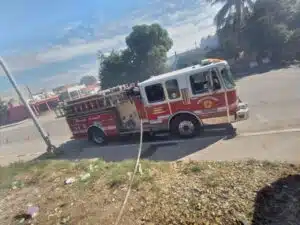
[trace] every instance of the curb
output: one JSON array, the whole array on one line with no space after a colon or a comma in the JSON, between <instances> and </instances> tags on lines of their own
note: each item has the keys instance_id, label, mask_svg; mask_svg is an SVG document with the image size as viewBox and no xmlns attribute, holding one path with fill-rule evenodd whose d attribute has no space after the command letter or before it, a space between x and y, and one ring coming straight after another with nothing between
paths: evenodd
<instances>
[{"instance_id":1,"label":"curb","mask_svg":"<svg viewBox=\"0 0 300 225\"><path fill-rule=\"evenodd\" d=\"M4 156L0 155L0 158L11 157L16 157L20 158L21 157L32 156L39 155L44 153L46 152L34 152L36 153L21 154L17 155L19 154L14 154L6 155Z\"/></svg>"},{"instance_id":2,"label":"curb","mask_svg":"<svg viewBox=\"0 0 300 225\"><path fill-rule=\"evenodd\" d=\"M25 120L11 124L7 125L0 126L0 130L6 128L16 126L21 124L27 121L29 119L25 119Z\"/></svg>"}]
</instances>

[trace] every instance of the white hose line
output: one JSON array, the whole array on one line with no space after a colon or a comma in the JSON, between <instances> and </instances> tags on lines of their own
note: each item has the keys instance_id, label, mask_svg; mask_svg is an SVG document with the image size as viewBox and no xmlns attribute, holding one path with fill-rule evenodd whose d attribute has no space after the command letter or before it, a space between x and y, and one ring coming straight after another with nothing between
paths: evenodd
<instances>
[{"instance_id":1,"label":"white hose line","mask_svg":"<svg viewBox=\"0 0 300 225\"><path fill-rule=\"evenodd\" d=\"M134 170L129 184L128 190L126 194L125 198L120 211L118 215L117 219L115 223L115 225L118 225L120 221L127 203L129 197L131 192L131 190L135 175L139 167L140 163L140 158L142 149L143 141L143 123L141 119L140 130L140 140L138 152L137 158Z\"/></svg>"}]
</instances>

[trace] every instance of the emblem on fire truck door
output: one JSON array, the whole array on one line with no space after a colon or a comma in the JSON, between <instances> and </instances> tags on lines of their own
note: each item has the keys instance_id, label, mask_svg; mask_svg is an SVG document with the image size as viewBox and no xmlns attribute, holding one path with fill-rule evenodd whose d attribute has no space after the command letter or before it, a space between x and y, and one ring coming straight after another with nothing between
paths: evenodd
<instances>
[{"instance_id":1,"label":"emblem on fire truck door","mask_svg":"<svg viewBox=\"0 0 300 225\"><path fill-rule=\"evenodd\" d=\"M203 103L203 105L205 109L208 109L212 108L213 104L214 103L210 100L205 100Z\"/></svg>"},{"instance_id":2,"label":"emblem on fire truck door","mask_svg":"<svg viewBox=\"0 0 300 225\"><path fill-rule=\"evenodd\" d=\"M218 98L213 97L209 96L210 97L205 97L199 100L198 100L197 104L203 104L203 106L205 109L209 109L213 107L216 102L219 101Z\"/></svg>"}]
</instances>

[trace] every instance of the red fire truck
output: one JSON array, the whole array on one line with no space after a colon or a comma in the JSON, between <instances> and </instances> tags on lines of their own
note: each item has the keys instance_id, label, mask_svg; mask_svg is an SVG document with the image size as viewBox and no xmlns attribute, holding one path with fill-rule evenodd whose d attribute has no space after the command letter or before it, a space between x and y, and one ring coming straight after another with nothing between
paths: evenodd
<instances>
[{"instance_id":1,"label":"red fire truck","mask_svg":"<svg viewBox=\"0 0 300 225\"><path fill-rule=\"evenodd\" d=\"M149 133L164 132L168 131L175 135L182 137L191 137L196 135L203 126L211 124L221 124L234 122L247 119L249 115L249 110L247 104L241 102L237 94L236 86L227 62L223 60L213 59L203 60L201 64L156 76L150 78L133 86L128 86L103 94L99 94L69 101L65 107L66 119L75 139L82 138L86 138L98 144L102 144L106 142L109 137L135 133L139 133L141 124L143 124L143 131Z\"/></svg>"}]
</instances>

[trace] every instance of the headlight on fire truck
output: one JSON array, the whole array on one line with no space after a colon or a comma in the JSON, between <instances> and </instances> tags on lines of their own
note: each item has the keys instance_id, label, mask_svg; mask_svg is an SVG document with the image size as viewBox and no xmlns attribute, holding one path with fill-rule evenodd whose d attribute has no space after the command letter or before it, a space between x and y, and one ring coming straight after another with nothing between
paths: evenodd
<instances>
[{"instance_id":1,"label":"headlight on fire truck","mask_svg":"<svg viewBox=\"0 0 300 225\"><path fill-rule=\"evenodd\" d=\"M238 112L240 110L244 110L248 109L248 104L241 102L238 104Z\"/></svg>"}]
</instances>

